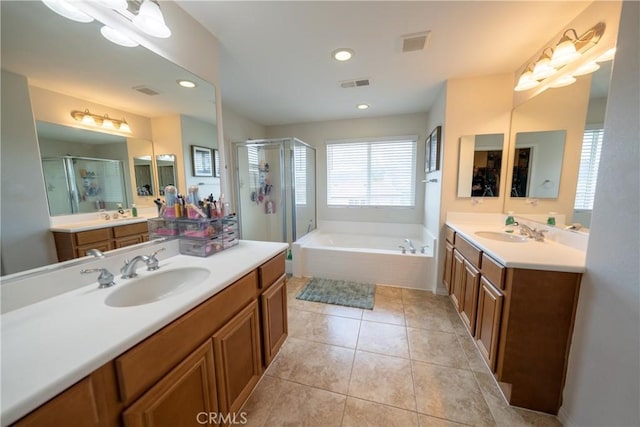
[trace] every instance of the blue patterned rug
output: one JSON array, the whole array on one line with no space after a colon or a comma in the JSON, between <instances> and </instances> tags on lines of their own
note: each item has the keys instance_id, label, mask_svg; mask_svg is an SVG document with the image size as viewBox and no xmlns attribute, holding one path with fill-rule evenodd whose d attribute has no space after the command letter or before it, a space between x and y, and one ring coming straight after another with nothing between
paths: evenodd
<instances>
[{"instance_id":1,"label":"blue patterned rug","mask_svg":"<svg viewBox=\"0 0 640 427\"><path fill-rule=\"evenodd\" d=\"M366 309L373 310L374 304L375 284L367 284L348 281L317 278L312 278L296 296L297 299Z\"/></svg>"}]
</instances>

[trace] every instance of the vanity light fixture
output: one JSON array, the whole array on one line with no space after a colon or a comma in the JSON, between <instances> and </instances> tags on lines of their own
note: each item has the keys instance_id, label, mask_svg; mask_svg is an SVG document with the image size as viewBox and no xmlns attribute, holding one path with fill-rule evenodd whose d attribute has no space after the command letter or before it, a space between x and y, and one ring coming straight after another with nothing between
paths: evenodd
<instances>
[{"instance_id":1,"label":"vanity light fixture","mask_svg":"<svg viewBox=\"0 0 640 427\"><path fill-rule=\"evenodd\" d=\"M360 110L365 110L369 108L370 106L367 104L361 103L363 104L359 104L355 107Z\"/></svg>"},{"instance_id":2,"label":"vanity light fixture","mask_svg":"<svg viewBox=\"0 0 640 427\"><path fill-rule=\"evenodd\" d=\"M194 88L198 85L194 82L189 80L177 80L177 84L185 88Z\"/></svg>"},{"instance_id":3,"label":"vanity light fixture","mask_svg":"<svg viewBox=\"0 0 640 427\"><path fill-rule=\"evenodd\" d=\"M341 48L334 50L331 55L335 60L342 62L347 61L353 57L355 53L352 49L346 48Z\"/></svg>"},{"instance_id":4,"label":"vanity light fixture","mask_svg":"<svg viewBox=\"0 0 640 427\"><path fill-rule=\"evenodd\" d=\"M45 5L51 10L60 15L75 22L86 23L92 22L94 18L85 13L76 7L71 1L63 0L42 0Z\"/></svg>"},{"instance_id":5,"label":"vanity light fixture","mask_svg":"<svg viewBox=\"0 0 640 427\"><path fill-rule=\"evenodd\" d=\"M605 62L611 60L615 57L616 49L616 47L613 47L605 52L600 56L596 59L596 62Z\"/></svg>"},{"instance_id":6,"label":"vanity light fixture","mask_svg":"<svg viewBox=\"0 0 640 427\"><path fill-rule=\"evenodd\" d=\"M121 120L110 118L107 113L103 116L92 114L87 108L83 111L75 110L71 112L71 116L76 120L81 122L86 125L99 127L103 129L122 132L131 133L131 130L127 122L123 117Z\"/></svg>"},{"instance_id":7,"label":"vanity light fixture","mask_svg":"<svg viewBox=\"0 0 640 427\"><path fill-rule=\"evenodd\" d=\"M579 36L574 29L566 30L554 48L546 47L534 64L529 64L522 73L514 90L519 91L525 91L536 87L543 81L561 72L566 65L581 59L586 52L598 43L604 32L605 26L604 22L600 22ZM575 77L591 73L599 68L596 62L609 60L615 51L615 47L612 52L608 51L596 60L580 65L573 73L565 75L558 75L548 87L563 87L575 82Z\"/></svg>"},{"instance_id":8,"label":"vanity light fixture","mask_svg":"<svg viewBox=\"0 0 640 427\"><path fill-rule=\"evenodd\" d=\"M139 45L139 43L135 41L123 34L119 31L110 27L105 25L100 30L102 35L108 40L114 43L124 47L135 47Z\"/></svg>"},{"instance_id":9,"label":"vanity light fixture","mask_svg":"<svg viewBox=\"0 0 640 427\"><path fill-rule=\"evenodd\" d=\"M132 20L137 27L149 35L160 38L167 38L171 36L171 30L166 25L161 11L158 4L151 0L143 0L137 15Z\"/></svg>"}]
</instances>

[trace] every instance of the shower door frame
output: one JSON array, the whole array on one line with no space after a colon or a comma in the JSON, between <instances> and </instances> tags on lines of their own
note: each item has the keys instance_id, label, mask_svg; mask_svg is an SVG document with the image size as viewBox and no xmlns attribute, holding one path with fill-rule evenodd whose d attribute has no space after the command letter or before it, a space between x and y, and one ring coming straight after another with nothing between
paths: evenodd
<instances>
[{"instance_id":1,"label":"shower door frame","mask_svg":"<svg viewBox=\"0 0 640 427\"><path fill-rule=\"evenodd\" d=\"M284 151L285 142L291 138L282 138L280 139L265 139L237 142L233 143L235 150L234 155L235 157L236 183L237 207L239 220L239 228L240 238L244 240L242 218L242 206L240 182L240 176L239 165L240 159L238 152L238 147L248 147L253 146L257 147L272 146L280 145L280 176L281 184L280 195L281 204L280 208L282 213L282 242L287 243L286 214L286 196L285 187L286 183Z\"/></svg>"},{"instance_id":2,"label":"shower door frame","mask_svg":"<svg viewBox=\"0 0 640 427\"><path fill-rule=\"evenodd\" d=\"M291 191L292 213L292 242L297 241L297 225L295 188L295 159L294 144L297 142L314 151L314 199L315 197L314 205L315 227L317 228L318 217L317 212L318 208L317 203L317 155L316 148L295 137L289 139L293 142L290 147L290 158L291 182Z\"/></svg>"}]
</instances>

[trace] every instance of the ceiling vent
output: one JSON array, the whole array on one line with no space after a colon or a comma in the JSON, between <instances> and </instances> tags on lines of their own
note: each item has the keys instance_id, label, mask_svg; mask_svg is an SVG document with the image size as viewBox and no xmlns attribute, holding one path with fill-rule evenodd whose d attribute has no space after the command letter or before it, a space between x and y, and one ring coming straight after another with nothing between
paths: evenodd
<instances>
[{"instance_id":1,"label":"ceiling vent","mask_svg":"<svg viewBox=\"0 0 640 427\"><path fill-rule=\"evenodd\" d=\"M367 77L362 79L358 79L342 81L340 82L340 86L343 88L351 88L356 87L369 86L370 85L370 81Z\"/></svg>"},{"instance_id":2,"label":"ceiling vent","mask_svg":"<svg viewBox=\"0 0 640 427\"><path fill-rule=\"evenodd\" d=\"M146 95L150 96L159 95L157 94L161 93L147 86L141 85L143 86L139 86L133 87L133 89Z\"/></svg>"},{"instance_id":3,"label":"ceiling vent","mask_svg":"<svg viewBox=\"0 0 640 427\"><path fill-rule=\"evenodd\" d=\"M427 47L429 39L430 39L431 31L425 31L425 32L409 34L407 35L401 36L402 42L402 51L403 53L423 50Z\"/></svg>"}]
</instances>

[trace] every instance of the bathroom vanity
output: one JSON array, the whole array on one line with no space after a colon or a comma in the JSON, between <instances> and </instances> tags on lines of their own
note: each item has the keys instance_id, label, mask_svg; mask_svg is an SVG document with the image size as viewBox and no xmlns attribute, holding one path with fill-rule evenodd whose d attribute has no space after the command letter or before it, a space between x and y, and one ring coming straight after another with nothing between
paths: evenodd
<instances>
[{"instance_id":1,"label":"bathroom vanity","mask_svg":"<svg viewBox=\"0 0 640 427\"><path fill-rule=\"evenodd\" d=\"M207 421L211 414L237 414L287 336L287 318L284 244L242 241L238 246L208 258L175 255L161 261L158 272L146 272L142 267L138 269L139 278L117 281L113 288L99 289L95 283L31 305L3 314L3 393L2 426L14 422L20 426L52 425L141 426L196 425L198 416ZM184 271L186 285L158 298L153 287L172 286L167 278ZM195 271L196 284L189 284L190 274ZM134 288L152 284L149 291Z\"/></svg>"},{"instance_id":2,"label":"bathroom vanity","mask_svg":"<svg viewBox=\"0 0 640 427\"><path fill-rule=\"evenodd\" d=\"M144 242L149 240L147 218L129 218L131 219L107 221L100 220L54 227L50 229L53 234L58 258L60 262L85 256L88 249L97 249L103 252L114 249L122 248Z\"/></svg>"},{"instance_id":3,"label":"bathroom vanity","mask_svg":"<svg viewBox=\"0 0 640 427\"><path fill-rule=\"evenodd\" d=\"M444 283L453 304L507 400L512 405L549 413L557 414L562 402L562 394L582 272L584 271L584 252L552 241L539 242L519 235L504 233L504 227L489 227L472 223L447 222L445 229L445 262Z\"/></svg>"}]
</instances>

